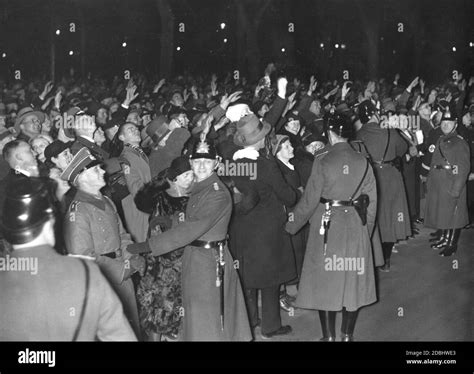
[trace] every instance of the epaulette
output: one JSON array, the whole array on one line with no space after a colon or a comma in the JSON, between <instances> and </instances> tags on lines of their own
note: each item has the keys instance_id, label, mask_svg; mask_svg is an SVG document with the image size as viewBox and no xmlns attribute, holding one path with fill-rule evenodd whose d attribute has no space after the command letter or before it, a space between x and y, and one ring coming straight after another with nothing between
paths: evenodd
<instances>
[{"instance_id":1,"label":"epaulette","mask_svg":"<svg viewBox=\"0 0 474 374\"><path fill-rule=\"evenodd\" d=\"M320 157L327 154L328 153L330 152L328 151L327 151L317 154L316 153L314 157L317 158L315 157Z\"/></svg>"}]
</instances>

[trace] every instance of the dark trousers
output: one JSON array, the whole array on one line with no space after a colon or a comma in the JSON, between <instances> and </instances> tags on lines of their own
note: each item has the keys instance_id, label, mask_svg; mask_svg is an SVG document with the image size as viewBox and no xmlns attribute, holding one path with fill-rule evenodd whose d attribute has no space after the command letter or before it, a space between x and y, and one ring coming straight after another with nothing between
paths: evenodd
<instances>
[{"instance_id":1,"label":"dark trousers","mask_svg":"<svg viewBox=\"0 0 474 374\"><path fill-rule=\"evenodd\" d=\"M281 327L280 306L279 302L280 286L276 285L268 288L261 289L262 306L261 331L262 333L267 334L275 331ZM248 314L251 326L256 326L258 322L258 289L245 289L245 292Z\"/></svg>"}]
</instances>

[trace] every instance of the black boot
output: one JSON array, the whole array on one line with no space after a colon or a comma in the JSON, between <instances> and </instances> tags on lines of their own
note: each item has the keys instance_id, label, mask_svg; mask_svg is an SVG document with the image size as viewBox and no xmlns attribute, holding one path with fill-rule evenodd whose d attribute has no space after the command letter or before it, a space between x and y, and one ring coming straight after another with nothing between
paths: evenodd
<instances>
[{"instance_id":1,"label":"black boot","mask_svg":"<svg viewBox=\"0 0 474 374\"><path fill-rule=\"evenodd\" d=\"M448 257L455 253L457 249L457 246L461 231L461 229L451 229L453 230L448 230L450 231L450 235L449 235L447 244L439 254L440 255L446 257Z\"/></svg>"},{"instance_id":2,"label":"black boot","mask_svg":"<svg viewBox=\"0 0 474 374\"><path fill-rule=\"evenodd\" d=\"M429 234L430 238L429 240L430 242L434 242L439 241L442 235L443 231L442 229L439 229Z\"/></svg>"},{"instance_id":3,"label":"black boot","mask_svg":"<svg viewBox=\"0 0 474 374\"><path fill-rule=\"evenodd\" d=\"M393 247L394 243L392 242L384 242L382 243L382 247L384 258L385 263L380 269L381 271L388 272L390 271L390 260Z\"/></svg>"},{"instance_id":4,"label":"black boot","mask_svg":"<svg viewBox=\"0 0 474 374\"><path fill-rule=\"evenodd\" d=\"M437 250L442 248L445 246L446 246L448 240L449 230L442 230L442 234L440 238L437 242L434 242L431 246L432 249Z\"/></svg>"},{"instance_id":5,"label":"black boot","mask_svg":"<svg viewBox=\"0 0 474 374\"><path fill-rule=\"evenodd\" d=\"M335 326L336 312L332 311L324 311L320 310L319 313L320 321L323 334L323 338L319 340L323 341L334 342L336 334L335 333Z\"/></svg>"},{"instance_id":6,"label":"black boot","mask_svg":"<svg viewBox=\"0 0 474 374\"><path fill-rule=\"evenodd\" d=\"M342 313L341 336L341 341L346 342L354 341L353 340L353 334L357 317L358 313L358 309L357 311L350 312L345 309L344 309Z\"/></svg>"}]
</instances>

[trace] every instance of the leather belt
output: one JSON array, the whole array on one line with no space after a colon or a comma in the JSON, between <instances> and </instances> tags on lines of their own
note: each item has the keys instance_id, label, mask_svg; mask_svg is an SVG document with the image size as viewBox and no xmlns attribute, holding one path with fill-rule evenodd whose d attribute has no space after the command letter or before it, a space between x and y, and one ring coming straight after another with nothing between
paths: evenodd
<instances>
[{"instance_id":1,"label":"leather belt","mask_svg":"<svg viewBox=\"0 0 474 374\"><path fill-rule=\"evenodd\" d=\"M395 160L391 160L389 161L374 161L373 164L380 165L384 165L389 164L394 166L395 164Z\"/></svg>"},{"instance_id":2,"label":"leather belt","mask_svg":"<svg viewBox=\"0 0 474 374\"><path fill-rule=\"evenodd\" d=\"M450 165L434 165L433 168L436 169L440 170L444 169L447 170L451 170L454 168Z\"/></svg>"},{"instance_id":3,"label":"leather belt","mask_svg":"<svg viewBox=\"0 0 474 374\"><path fill-rule=\"evenodd\" d=\"M191 246L206 248L209 249L218 247L221 243L224 244L226 243L227 239L222 239L224 240L216 241L209 241L195 240L188 245L192 245Z\"/></svg>"},{"instance_id":4,"label":"leather belt","mask_svg":"<svg viewBox=\"0 0 474 374\"><path fill-rule=\"evenodd\" d=\"M334 200L332 200L321 197L320 200L320 202L324 204L328 203L332 206L334 207L343 206L354 206L353 201Z\"/></svg>"}]
</instances>

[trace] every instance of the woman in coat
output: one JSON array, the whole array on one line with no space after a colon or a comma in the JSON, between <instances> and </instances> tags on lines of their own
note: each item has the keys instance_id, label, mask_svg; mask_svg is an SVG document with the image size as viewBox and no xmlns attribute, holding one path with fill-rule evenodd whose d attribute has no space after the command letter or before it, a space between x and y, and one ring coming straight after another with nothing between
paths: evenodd
<instances>
[{"instance_id":1,"label":"woman in coat","mask_svg":"<svg viewBox=\"0 0 474 374\"><path fill-rule=\"evenodd\" d=\"M285 180L279 168L275 157L271 154L269 141L266 135L271 131L271 125L258 119L255 115L251 114L242 118L237 125L237 131L234 137L235 144L244 148L233 155L237 170L256 170L256 178L249 176L240 176L234 177L236 188L243 196L242 201L251 203L234 215L231 234L231 247L239 266L239 270L244 287L251 326L255 327L259 324L257 302L259 289L262 295L262 337L267 338L277 335L283 335L291 332L291 326L281 326L279 298L280 285L297 278L295 260L290 237L283 229L287 218L284 206L292 206L296 203L297 193Z\"/></svg>"},{"instance_id":2,"label":"woman in coat","mask_svg":"<svg viewBox=\"0 0 474 374\"><path fill-rule=\"evenodd\" d=\"M227 231L232 209L232 200L229 192L214 171L217 166L217 155L214 148L204 142L199 143L191 154L191 167L195 176L195 180L186 209L185 221L161 234L151 237L144 243L132 244L128 248L131 253L142 253L151 252L156 257L186 246L182 260L183 340L187 341L248 341L252 338L242 290L236 269L226 243Z\"/></svg>"},{"instance_id":3,"label":"woman in coat","mask_svg":"<svg viewBox=\"0 0 474 374\"><path fill-rule=\"evenodd\" d=\"M298 193L298 201L304 189L300 176L295 166L292 162L294 157L293 148L288 137L284 135L276 135L276 139L272 146L272 154L276 157L278 165L286 182ZM287 283L287 285L298 284L301 274L307 237L307 225L296 234L291 236L291 243L295 256L295 260L297 275L295 279ZM280 306L288 312L294 299L286 293L286 286L284 291L280 296ZM285 206L285 210L288 212L292 210L295 206Z\"/></svg>"},{"instance_id":4,"label":"woman in coat","mask_svg":"<svg viewBox=\"0 0 474 374\"><path fill-rule=\"evenodd\" d=\"M146 274L142 276L137 287L137 299L139 307L140 324L149 340L155 341L164 340L176 340L182 328L182 303L181 280L182 256L184 248L157 257L146 255L147 265ZM147 213L151 214L149 236L157 235L170 229L173 222L184 222L186 207L189 197L188 191L193 181L193 173L190 168L189 160L183 156L173 160L170 167L161 173L150 183L138 192L135 199L138 208Z\"/></svg>"}]
</instances>

